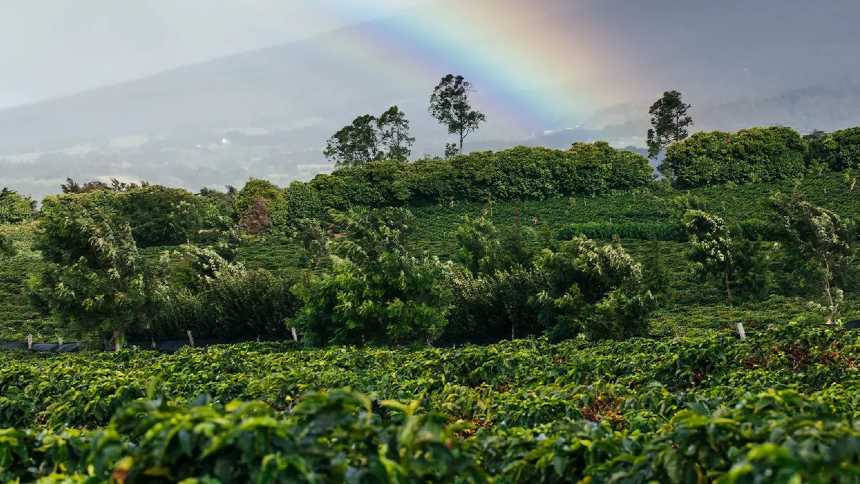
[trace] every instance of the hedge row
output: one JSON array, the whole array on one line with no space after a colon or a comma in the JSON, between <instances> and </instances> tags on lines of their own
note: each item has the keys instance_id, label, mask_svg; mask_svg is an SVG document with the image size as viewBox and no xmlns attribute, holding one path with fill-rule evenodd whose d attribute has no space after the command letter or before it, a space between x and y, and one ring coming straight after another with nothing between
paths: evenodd
<instances>
[{"instance_id":1,"label":"hedge row","mask_svg":"<svg viewBox=\"0 0 860 484\"><path fill-rule=\"evenodd\" d=\"M799 177L811 166L822 166L837 171L860 167L860 127L825 133L817 132L804 137L792 129L785 127L748 128L734 133L717 131L696 133L685 141L670 146L667 150L664 165L677 188L690 188L728 183L766 182Z\"/></svg>"},{"instance_id":2,"label":"hedge row","mask_svg":"<svg viewBox=\"0 0 860 484\"><path fill-rule=\"evenodd\" d=\"M283 200L273 200L272 219L274 225L291 220L318 216L328 208L343 209L354 206L380 207L435 204L453 201L524 200L538 200L576 194L597 194L646 186L653 178L653 171L646 159L638 154L614 149L605 142L592 143L576 143L567 151L538 148L520 147L498 152L478 152L449 159L426 159L407 164L389 161L373 162L354 167L340 169L331 174L318 176L308 183L295 182L286 190Z\"/></svg>"}]
</instances>

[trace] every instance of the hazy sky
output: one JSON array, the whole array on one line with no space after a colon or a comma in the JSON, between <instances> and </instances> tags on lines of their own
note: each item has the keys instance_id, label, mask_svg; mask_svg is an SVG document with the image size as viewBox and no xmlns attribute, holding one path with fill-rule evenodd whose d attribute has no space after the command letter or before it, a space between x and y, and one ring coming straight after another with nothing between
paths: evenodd
<instances>
[{"instance_id":1,"label":"hazy sky","mask_svg":"<svg viewBox=\"0 0 860 484\"><path fill-rule=\"evenodd\" d=\"M353 23L391 14L396 10L418 4L424 0L1 0L0 5L0 107L26 103L146 75L177 66L242 51L298 39Z\"/></svg>"}]
</instances>

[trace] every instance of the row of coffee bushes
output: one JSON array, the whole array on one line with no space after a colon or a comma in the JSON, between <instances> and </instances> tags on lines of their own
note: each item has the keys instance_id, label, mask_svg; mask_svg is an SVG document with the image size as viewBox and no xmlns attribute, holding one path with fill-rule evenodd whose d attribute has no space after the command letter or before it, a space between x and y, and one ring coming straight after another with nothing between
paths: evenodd
<instances>
[{"instance_id":1,"label":"row of coffee bushes","mask_svg":"<svg viewBox=\"0 0 860 484\"><path fill-rule=\"evenodd\" d=\"M825 133L817 132L804 137L794 130L786 127L749 128L733 133L717 131L696 133L686 140L672 145L667 149L663 171L677 188L690 188L729 183L744 183L781 180L795 178L802 175L810 168L824 168L839 171L860 167L860 127Z\"/></svg>"},{"instance_id":2,"label":"row of coffee bushes","mask_svg":"<svg viewBox=\"0 0 860 484\"><path fill-rule=\"evenodd\" d=\"M634 153L615 149L605 142L592 143L576 143L568 150L520 147L498 152L478 152L449 159L423 159L409 164L387 161L373 162L358 166L340 169L331 174L319 175L307 183L295 182L281 195L271 197L272 222L277 227L280 222L318 217L328 209L343 209L360 206L370 207L426 205L453 201L538 200L576 194L599 194L617 190L629 190L648 185L653 179L653 171L646 158Z\"/></svg>"}]
</instances>

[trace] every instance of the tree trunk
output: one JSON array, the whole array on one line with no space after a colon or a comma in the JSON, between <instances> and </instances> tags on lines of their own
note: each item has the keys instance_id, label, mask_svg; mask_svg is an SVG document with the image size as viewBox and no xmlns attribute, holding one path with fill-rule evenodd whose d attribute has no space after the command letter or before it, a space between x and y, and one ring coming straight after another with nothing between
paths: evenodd
<instances>
[{"instance_id":1,"label":"tree trunk","mask_svg":"<svg viewBox=\"0 0 860 484\"><path fill-rule=\"evenodd\" d=\"M731 306L732 304L732 296L730 284L729 272L725 270L724 275L725 286L727 301L728 305Z\"/></svg>"},{"instance_id":2,"label":"tree trunk","mask_svg":"<svg viewBox=\"0 0 860 484\"><path fill-rule=\"evenodd\" d=\"M830 281L831 272L829 264L825 263L825 267L826 269L824 277L824 289L828 304L829 313L827 323L828 325L832 325L837 311L835 307L832 292Z\"/></svg>"},{"instance_id":3,"label":"tree trunk","mask_svg":"<svg viewBox=\"0 0 860 484\"><path fill-rule=\"evenodd\" d=\"M112 339L114 343L114 351L118 352L122 349L122 345L124 338L124 331L117 329L113 330L113 335Z\"/></svg>"}]
</instances>

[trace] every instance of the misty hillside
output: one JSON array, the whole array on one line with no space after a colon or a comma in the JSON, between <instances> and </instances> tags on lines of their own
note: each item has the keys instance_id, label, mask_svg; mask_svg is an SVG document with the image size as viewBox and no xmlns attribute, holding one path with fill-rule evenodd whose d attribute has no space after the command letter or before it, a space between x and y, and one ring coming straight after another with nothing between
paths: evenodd
<instances>
[{"instance_id":1,"label":"misty hillside","mask_svg":"<svg viewBox=\"0 0 860 484\"><path fill-rule=\"evenodd\" d=\"M462 73L476 85L475 104L488 115L489 122L469 143L471 149L498 148L520 143L563 146L574 140L606 139L617 145L640 144L647 123L647 104L666 89L679 88L694 105L697 128L737 128L761 123L790 125L802 129L832 129L860 122L854 108L860 100L860 38L852 23L860 13L860 4L846 0L821 3L779 0L710 2L629 2L621 0L478 1L462 8L455 2L438 2L388 19L362 24L297 42L192 65L128 83L96 89L68 97L0 111L0 168L2 183L39 196L57 190L60 172L79 178L118 176L189 187L240 182L254 175L283 182L309 176L325 168L321 150L328 135L360 113L378 113L395 103L408 114L417 139L413 156L439 153L447 135L425 112L428 95L438 78L448 72ZM533 54L554 78L551 83L530 83L527 68L516 70ZM539 109L533 99L552 100L558 98L578 107L575 111ZM510 53L492 46L510 42ZM486 19L486 11L500 11L498 18ZM506 11L528 11L529 15L504 15Z\"/></svg>"}]
</instances>

